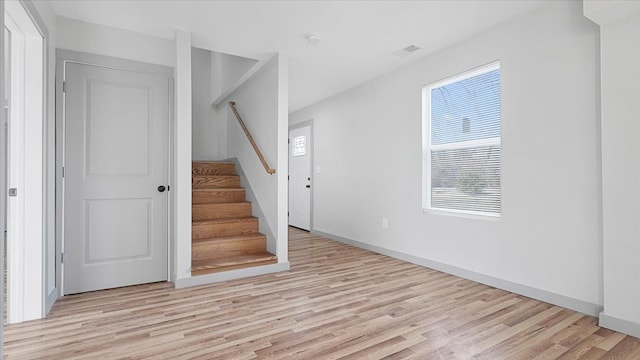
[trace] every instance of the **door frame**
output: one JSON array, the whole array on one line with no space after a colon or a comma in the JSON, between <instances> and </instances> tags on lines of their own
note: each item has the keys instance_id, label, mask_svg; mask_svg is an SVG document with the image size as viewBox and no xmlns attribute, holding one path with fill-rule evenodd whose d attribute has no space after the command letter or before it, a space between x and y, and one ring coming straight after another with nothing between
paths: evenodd
<instances>
[{"instance_id":1,"label":"door frame","mask_svg":"<svg viewBox=\"0 0 640 360\"><path fill-rule=\"evenodd\" d=\"M4 203L6 194L5 189L7 188L5 183L6 165L4 161L5 157L5 145L0 146L0 162L0 189L4 194L0 200L0 231L4 232L5 226L5 210ZM0 57L0 85L0 102L4 102L4 84L5 84L4 73L5 66L4 61L4 52ZM2 15L0 18L0 28L2 28L2 34L0 37L0 48L4 50L4 1L0 1L0 11ZM5 137L5 118L4 103L3 103L0 110L0 135L3 140ZM3 358L3 352L4 342L3 333L4 321L0 321L0 358ZM4 246L4 237L0 242L0 269L4 269L4 254L5 250ZM4 309L4 296L0 296L0 308ZM0 289L4 289L4 275L0 279Z\"/></svg>"},{"instance_id":2,"label":"door frame","mask_svg":"<svg viewBox=\"0 0 640 360\"><path fill-rule=\"evenodd\" d=\"M65 108L63 85L67 63L77 63L88 65L167 77L169 85L168 97L169 107L169 117L166 159L168 172L166 182L171 191L174 167L173 160L173 133L175 119L173 67L166 66L101 55L61 49L56 49L56 171L56 277L57 299L64 293L63 274L64 269L62 261L64 249L64 179L63 172L65 156ZM171 196L168 196L167 207L167 270L166 279L171 280L172 250L176 239L172 236L171 222L172 214L174 214Z\"/></svg>"},{"instance_id":3,"label":"door frame","mask_svg":"<svg viewBox=\"0 0 640 360\"><path fill-rule=\"evenodd\" d=\"M309 151L310 161L310 173L311 177L310 200L310 225L309 232L314 231L314 191L316 184L315 159L315 145L314 122L314 118L297 123L289 125L288 131L287 138L290 139L289 134L291 130L292 130L309 126L310 128L310 132L311 146L308 147ZM287 170L289 176L289 170L290 166L289 161L289 155L291 151L291 146L292 145L288 144L287 149L287 162L288 166ZM288 201L287 203L287 210L288 208ZM287 219L287 225L288 223L288 217Z\"/></svg>"},{"instance_id":4,"label":"door frame","mask_svg":"<svg viewBox=\"0 0 640 360\"><path fill-rule=\"evenodd\" d=\"M53 206L52 195L47 191L50 177L47 153L52 146L48 134L51 129L49 111L49 34L46 24L31 1L21 0L12 3L8 8L7 3L3 3L3 28L8 25L4 22L4 12L14 12L17 28L21 35L24 58L13 58L19 61L24 88L19 89L20 104L24 105L22 143L24 147L18 153L23 163L18 170L18 178L14 178L18 189L17 207L22 210L14 220L14 227L22 240L20 244L14 244L13 249L8 255L8 277L14 281L8 284L8 322L21 322L27 320L41 318L47 312L46 301L46 250L50 240L47 223L53 222L53 213L49 211L49 205ZM35 215L29 219L30 225L26 226L26 213ZM8 163L3 166L3 182L5 171L9 170ZM24 264L34 264L27 268ZM28 91L23 95L22 90Z\"/></svg>"}]
</instances>

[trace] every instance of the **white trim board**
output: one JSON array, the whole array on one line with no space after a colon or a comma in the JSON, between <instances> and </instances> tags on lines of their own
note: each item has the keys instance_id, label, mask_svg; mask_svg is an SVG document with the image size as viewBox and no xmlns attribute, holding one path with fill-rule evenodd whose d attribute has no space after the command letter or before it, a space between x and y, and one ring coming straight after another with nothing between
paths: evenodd
<instances>
[{"instance_id":1,"label":"white trim board","mask_svg":"<svg viewBox=\"0 0 640 360\"><path fill-rule=\"evenodd\" d=\"M4 100L5 102L4 87L5 82L4 75L4 71L5 67L4 62L4 53L5 49L4 38L4 30L3 33L0 37L0 49L2 49L2 56L0 56L0 84L4 84L0 88L0 100L2 107L0 107L0 139L5 140L5 119ZM6 189L5 178L6 171L5 154L5 149L4 144L0 146L0 189ZM5 212L4 205L7 197L3 197L0 201L0 231L4 232L5 226ZM4 270L4 256L5 250L4 239L0 244L0 264ZM0 28L4 29L4 7L4 1L0 1L0 10L2 13L0 20ZM3 326L4 320L0 324L0 344L4 344L3 333ZM3 296L0 296L0 309L5 307ZM0 289L4 289L4 275L0 279ZM0 358L4 358L3 353L3 346L0 346Z\"/></svg>"},{"instance_id":2,"label":"white trim board","mask_svg":"<svg viewBox=\"0 0 640 360\"><path fill-rule=\"evenodd\" d=\"M148 74L155 74L167 76L173 79L174 71L172 67L133 60L119 58L110 56L95 54L57 48L56 51L56 59L59 61L75 62L102 67L112 68Z\"/></svg>"},{"instance_id":3,"label":"white trim board","mask_svg":"<svg viewBox=\"0 0 640 360\"><path fill-rule=\"evenodd\" d=\"M290 263L288 262L245 268L222 272L202 275L189 277L189 278L176 279L174 285L176 289L222 282L239 279L287 271L290 269Z\"/></svg>"},{"instance_id":4,"label":"white trim board","mask_svg":"<svg viewBox=\"0 0 640 360\"><path fill-rule=\"evenodd\" d=\"M46 194L45 149L47 110L47 44L44 24L35 23L41 17L30 13L30 9L21 2L5 2L4 25L11 33L11 88L9 107L10 115L8 121L9 127L8 186L17 189L17 196L8 199L7 229L7 318L10 323L18 323L23 321L42 318L44 310L44 253Z\"/></svg>"},{"instance_id":5,"label":"white trim board","mask_svg":"<svg viewBox=\"0 0 640 360\"><path fill-rule=\"evenodd\" d=\"M422 266L500 289L566 308L592 316L598 316L603 309L602 306L566 296L535 288L486 275L431 260L426 259L373 245L312 229L311 233L363 249Z\"/></svg>"},{"instance_id":6,"label":"white trim board","mask_svg":"<svg viewBox=\"0 0 640 360\"><path fill-rule=\"evenodd\" d=\"M640 339L640 324L605 314L604 311L599 314L599 326L606 328L636 337Z\"/></svg>"}]
</instances>

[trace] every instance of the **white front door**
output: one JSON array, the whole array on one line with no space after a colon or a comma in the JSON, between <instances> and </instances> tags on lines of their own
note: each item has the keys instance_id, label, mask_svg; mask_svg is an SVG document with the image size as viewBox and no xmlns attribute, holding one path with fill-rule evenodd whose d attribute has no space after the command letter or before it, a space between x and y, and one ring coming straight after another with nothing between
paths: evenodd
<instances>
[{"instance_id":1,"label":"white front door","mask_svg":"<svg viewBox=\"0 0 640 360\"><path fill-rule=\"evenodd\" d=\"M311 153L312 148L311 145L310 126L289 130L289 225L297 227L306 230L310 230L311 224Z\"/></svg>"},{"instance_id":2,"label":"white front door","mask_svg":"<svg viewBox=\"0 0 640 360\"><path fill-rule=\"evenodd\" d=\"M68 62L65 65L65 114L64 237L63 292L68 294L167 280L168 252L168 193L159 186L168 187L169 123L169 77Z\"/></svg>"}]
</instances>

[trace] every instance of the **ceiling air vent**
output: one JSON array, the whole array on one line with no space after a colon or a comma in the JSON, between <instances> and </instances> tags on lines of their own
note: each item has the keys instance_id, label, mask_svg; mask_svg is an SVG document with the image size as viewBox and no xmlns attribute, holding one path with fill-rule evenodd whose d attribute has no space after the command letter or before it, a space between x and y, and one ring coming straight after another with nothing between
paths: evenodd
<instances>
[{"instance_id":1,"label":"ceiling air vent","mask_svg":"<svg viewBox=\"0 0 640 360\"><path fill-rule=\"evenodd\" d=\"M400 50L394 52L393 54L399 57L405 57L410 55L422 49L419 45L411 44Z\"/></svg>"}]
</instances>

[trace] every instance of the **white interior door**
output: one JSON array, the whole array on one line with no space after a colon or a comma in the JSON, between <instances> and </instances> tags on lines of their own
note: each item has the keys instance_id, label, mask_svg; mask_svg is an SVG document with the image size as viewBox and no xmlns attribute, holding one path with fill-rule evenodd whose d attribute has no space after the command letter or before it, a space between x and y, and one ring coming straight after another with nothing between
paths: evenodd
<instances>
[{"instance_id":1,"label":"white interior door","mask_svg":"<svg viewBox=\"0 0 640 360\"><path fill-rule=\"evenodd\" d=\"M68 294L166 280L168 261L168 194L159 187L168 187L168 171L169 81L168 77L70 62L65 64L65 114L64 237L63 292Z\"/></svg>"},{"instance_id":2,"label":"white interior door","mask_svg":"<svg viewBox=\"0 0 640 360\"><path fill-rule=\"evenodd\" d=\"M289 225L297 227L306 230L310 230L311 214L311 145L310 126L289 130Z\"/></svg>"}]
</instances>

